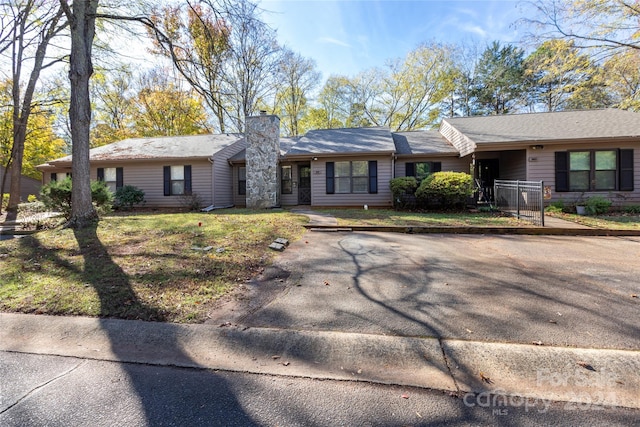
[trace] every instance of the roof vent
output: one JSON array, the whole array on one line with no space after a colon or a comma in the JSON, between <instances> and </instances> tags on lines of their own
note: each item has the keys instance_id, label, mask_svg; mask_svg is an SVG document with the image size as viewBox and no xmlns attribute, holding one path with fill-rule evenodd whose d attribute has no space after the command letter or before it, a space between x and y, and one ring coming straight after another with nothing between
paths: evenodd
<instances>
[{"instance_id":1,"label":"roof vent","mask_svg":"<svg viewBox=\"0 0 640 427\"><path fill-rule=\"evenodd\" d=\"M262 117L263 116L267 114L267 111L265 110L260 110L259 113Z\"/></svg>"}]
</instances>

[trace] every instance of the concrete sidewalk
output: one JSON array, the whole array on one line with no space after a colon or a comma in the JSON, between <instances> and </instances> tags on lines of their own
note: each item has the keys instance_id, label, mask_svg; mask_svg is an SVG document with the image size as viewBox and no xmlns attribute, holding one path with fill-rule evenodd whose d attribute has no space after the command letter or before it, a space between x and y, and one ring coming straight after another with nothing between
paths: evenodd
<instances>
[{"instance_id":1,"label":"concrete sidewalk","mask_svg":"<svg viewBox=\"0 0 640 427\"><path fill-rule=\"evenodd\" d=\"M443 390L462 396L469 392L509 396L519 396L548 401L564 401L601 407L615 406L640 408L640 352L636 351L567 348L412 337L398 337L355 333L303 331L262 328L225 327L210 325L185 325L76 317L59 317L0 313L0 351L66 356L87 359L265 374L403 385Z\"/></svg>"}]
</instances>

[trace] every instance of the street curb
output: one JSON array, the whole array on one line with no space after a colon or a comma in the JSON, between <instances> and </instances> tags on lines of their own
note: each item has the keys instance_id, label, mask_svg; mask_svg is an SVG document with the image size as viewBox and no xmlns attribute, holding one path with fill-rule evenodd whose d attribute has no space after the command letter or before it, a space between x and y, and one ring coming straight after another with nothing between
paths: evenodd
<instances>
[{"instance_id":1,"label":"street curb","mask_svg":"<svg viewBox=\"0 0 640 427\"><path fill-rule=\"evenodd\" d=\"M387 232L411 234L485 234L508 235L551 235L574 236L640 236L640 230L577 228L527 227L440 227L436 226L432 227L422 226L362 226L352 225L339 227L326 225L304 225L305 228L311 231L342 231Z\"/></svg>"},{"instance_id":2,"label":"street curb","mask_svg":"<svg viewBox=\"0 0 640 427\"><path fill-rule=\"evenodd\" d=\"M357 381L412 386L447 391L464 397L466 403L483 395L500 396L519 396L539 405L549 401L573 402L581 408L587 405L595 407L614 406L640 408L640 351L605 349L584 349L415 337L405 337L326 331L313 331L175 324L124 320L0 313L0 351L42 354L119 362L136 363L311 378Z\"/></svg>"}]
</instances>

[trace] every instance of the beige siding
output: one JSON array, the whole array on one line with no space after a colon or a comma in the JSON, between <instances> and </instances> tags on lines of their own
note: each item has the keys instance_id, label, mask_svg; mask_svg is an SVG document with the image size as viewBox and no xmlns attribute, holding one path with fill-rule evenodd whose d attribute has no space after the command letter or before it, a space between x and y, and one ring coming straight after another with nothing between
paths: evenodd
<instances>
[{"instance_id":1,"label":"beige siding","mask_svg":"<svg viewBox=\"0 0 640 427\"><path fill-rule=\"evenodd\" d=\"M512 180L527 180L527 155L526 150L516 150L514 151L504 151L500 153L499 160L499 179Z\"/></svg>"},{"instance_id":2,"label":"beige siding","mask_svg":"<svg viewBox=\"0 0 640 427\"><path fill-rule=\"evenodd\" d=\"M442 122L439 130L443 137L449 141L453 146L457 148L460 153L461 157L467 156L475 151L476 146L468 137L461 133L444 120Z\"/></svg>"},{"instance_id":3,"label":"beige siding","mask_svg":"<svg viewBox=\"0 0 640 427\"><path fill-rule=\"evenodd\" d=\"M221 207L236 204L234 198L233 167L228 163L228 159L243 150L246 146L245 140L241 140L217 152L213 157L213 205Z\"/></svg>"},{"instance_id":4,"label":"beige siding","mask_svg":"<svg viewBox=\"0 0 640 427\"><path fill-rule=\"evenodd\" d=\"M614 146L604 147L600 144L577 145L545 145L544 150L529 150L527 153L528 180L543 181L545 186L550 187L552 197L550 201L564 200L565 201L573 201L581 197L585 198L593 196L602 196L613 201L615 205L630 204L640 204L640 144L621 143ZM555 151L562 151L588 149L604 149L634 149L634 191L614 191L592 192L556 192L555 187Z\"/></svg>"},{"instance_id":5,"label":"beige siding","mask_svg":"<svg viewBox=\"0 0 640 427\"><path fill-rule=\"evenodd\" d=\"M394 177L402 177L406 176L406 162L441 162L441 170L445 171L462 172L469 173L470 169L470 158L448 157L413 157L409 159L404 158L395 160L395 173Z\"/></svg>"},{"instance_id":6,"label":"beige siding","mask_svg":"<svg viewBox=\"0 0 640 427\"><path fill-rule=\"evenodd\" d=\"M389 183L392 178L392 160L390 155L388 156L354 157L353 158L325 159L311 162L311 170L312 206L360 206L367 205L373 207L391 207L392 197L389 187ZM355 160L377 160L378 174L378 194L372 194L368 193L326 194L326 161L353 161Z\"/></svg>"}]
</instances>

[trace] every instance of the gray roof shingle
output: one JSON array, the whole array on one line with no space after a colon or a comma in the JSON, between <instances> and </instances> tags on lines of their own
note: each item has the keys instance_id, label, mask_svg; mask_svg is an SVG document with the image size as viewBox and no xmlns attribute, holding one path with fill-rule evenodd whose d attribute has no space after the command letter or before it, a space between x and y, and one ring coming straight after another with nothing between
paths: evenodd
<instances>
[{"instance_id":1,"label":"gray roof shingle","mask_svg":"<svg viewBox=\"0 0 640 427\"><path fill-rule=\"evenodd\" d=\"M237 134L209 134L205 135L139 138L128 139L90 149L90 161L111 161L157 159L204 158L211 157L215 153L228 146L243 139L245 135ZM58 162L62 163L71 161L71 155L48 162L53 163Z\"/></svg>"},{"instance_id":2,"label":"gray roof shingle","mask_svg":"<svg viewBox=\"0 0 640 427\"><path fill-rule=\"evenodd\" d=\"M537 113L491 116L461 117L443 119L449 124L477 144L489 143L561 141L587 139L616 138L640 138L640 113L614 109L571 111L547 113Z\"/></svg>"},{"instance_id":3,"label":"gray roof shingle","mask_svg":"<svg viewBox=\"0 0 640 427\"><path fill-rule=\"evenodd\" d=\"M397 132L392 133L397 155L416 155L421 154L430 155L434 154L441 155L457 155L459 151L437 131L433 130L427 130L423 131Z\"/></svg>"},{"instance_id":4,"label":"gray roof shingle","mask_svg":"<svg viewBox=\"0 0 640 427\"><path fill-rule=\"evenodd\" d=\"M319 130L312 130L295 142L287 153L289 155L337 154L386 153L394 152L395 148L389 127L369 127L367 128L351 128Z\"/></svg>"}]
</instances>

